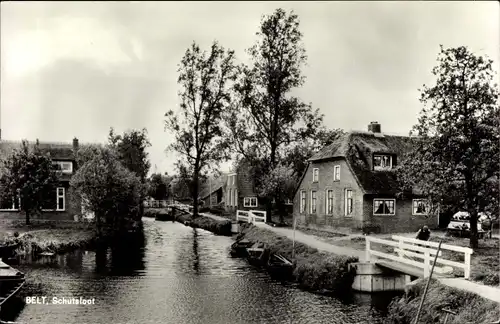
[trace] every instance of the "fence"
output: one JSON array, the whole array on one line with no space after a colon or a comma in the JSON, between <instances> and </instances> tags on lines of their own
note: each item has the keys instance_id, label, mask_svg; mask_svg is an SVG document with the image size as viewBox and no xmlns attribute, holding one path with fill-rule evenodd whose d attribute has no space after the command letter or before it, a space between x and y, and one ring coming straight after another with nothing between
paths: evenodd
<instances>
[{"instance_id":1,"label":"fence","mask_svg":"<svg viewBox=\"0 0 500 324\"><path fill-rule=\"evenodd\" d=\"M238 221L245 221L249 223L263 222L266 223L267 221L267 215L265 211L250 210L250 211L237 210L236 219Z\"/></svg>"},{"instance_id":2,"label":"fence","mask_svg":"<svg viewBox=\"0 0 500 324\"><path fill-rule=\"evenodd\" d=\"M370 262L372 256L397 262L423 269L425 278L429 277L432 264L434 258L438 253L437 263L449 266L463 269L465 279L469 279L470 275L470 268L472 249L463 247L445 244L441 244L441 250L445 250L457 252L464 254L464 262L458 262L442 258L442 252L435 249L439 246L439 243L433 242L423 241L411 238L393 235L391 240L386 240L368 236L366 238L366 246L365 253L366 261ZM377 243L394 247L395 254L386 253L378 251L372 249L371 243ZM434 272L444 274L448 272L446 269L435 266ZM407 257L422 259L424 261L417 261Z\"/></svg>"}]
</instances>

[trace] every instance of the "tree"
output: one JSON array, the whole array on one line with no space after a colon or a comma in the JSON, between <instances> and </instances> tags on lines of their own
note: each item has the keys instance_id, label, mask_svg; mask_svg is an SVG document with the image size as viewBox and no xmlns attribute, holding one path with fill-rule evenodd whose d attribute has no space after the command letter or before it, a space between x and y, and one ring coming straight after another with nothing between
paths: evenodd
<instances>
[{"instance_id":1,"label":"tree","mask_svg":"<svg viewBox=\"0 0 500 324\"><path fill-rule=\"evenodd\" d=\"M283 207L287 200L293 200L294 190L297 184L297 177L293 168L283 165L279 165L263 176L262 184L259 188L258 195L265 197L274 197L276 205L279 210L280 222L283 223L284 219L284 212Z\"/></svg>"},{"instance_id":2,"label":"tree","mask_svg":"<svg viewBox=\"0 0 500 324\"><path fill-rule=\"evenodd\" d=\"M174 142L169 146L169 150L177 152L181 155L178 166L180 172L189 175L191 195L194 202L198 202L198 198L201 176L206 168L229 158L227 138L223 133L222 121L223 113L231 105L231 90L228 84L235 78L234 59L234 51L226 50L216 42L214 42L209 53L202 51L195 42L187 50L181 62L178 70L179 74L178 83L182 89L179 94L180 100L180 113L176 114L171 110L166 113L166 128L174 134ZM198 204L194 203L193 217L198 216Z\"/></svg>"},{"instance_id":3,"label":"tree","mask_svg":"<svg viewBox=\"0 0 500 324\"><path fill-rule=\"evenodd\" d=\"M113 127L111 128L109 134L109 142L111 146L118 154L121 163L129 170L135 173L144 186L146 183L146 177L151 166L148 157L147 148L151 146L151 145L147 136L147 131L145 128L140 131L136 130L127 131L122 135L115 135ZM143 205L141 202L140 206L140 214L143 215ZM141 201L145 198L141 197Z\"/></svg>"},{"instance_id":4,"label":"tree","mask_svg":"<svg viewBox=\"0 0 500 324\"><path fill-rule=\"evenodd\" d=\"M149 179L149 196L153 197L156 200L165 200L168 195L168 187L167 187L170 182L169 179L161 174L152 174L150 178Z\"/></svg>"},{"instance_id":5,"label":"tree","mask_svg":"<svg viewBox=\"0 0 500 324\"><path fill-rule=\"evenodd\" d=\"M478 245L477 232L478 213L489 206L498 205L498 192L500 148L498 93L497 86L492 84L493 74L491 60L473 54L464 46L447 49L442 48L438 58L438 64L433 70L437 82L432 87L424 86L421 92L421 101L424 105L417 124L413 129L412 134L417 135L414 139L414 149L406 158L400 170L400 176L405 188L416 187L429 197L432 206L441 204L448 205L469 212L471 229L470 246L475 249Z\"/></svg>"},{"instance_id":6,"label":"tree","mask_svg":"<svg viewBox=\"0 0 500 324\"><path fill-rule=\"evenodd\" d=\"M97 230L100 236L104 224L109 229L116 233L121 232L130 222L138 219L140 215L139 206L142 205L141 200L144 195L145 187L140 178L121 164L118 154L112 147L92 147L93 156L88 156L87 161L81 165L71 179L70 184L75 190L76 195L76 199L80 199L85 209L95 213Z\"/></svg>"},{"instance_id":7,"label":"tree","mask_svg":"<svg viewBox=\"0 0 500 324\"><path fill-rule=\"evenodd\" d=\"M297 15L292 12L288 13L281 9L277 9L273 14L262 18L260 29L257 33L258 42L247 51L252 62L250 66L242 65L240 69L240 76L235 87L238 103L226 119L233 138L233 146L242 157L248 161L259 160L253 164L257 164L262 168L261 173L269 174L285 159L288 149L305 140L314 136L316 132L321 126L323 117L318 111L291 94L296 89L303 85L305 78L302 74L301 69L306 62L306 54L302 42L302 34L299 29L299 20ZM271 212L271 201L277 197L266 197L268 214ZM265 192L259 188L260 179L256 178L257 191Z\"/></svg>"},{"instance_id":8,"label":"tree","mask_svg":"<svg viewBox=\"0 0 500 324\"><path fill-rule=\"evenodd\" d=\"M30 225L30 215L37 212L40 212L43 206L47 201L47 192L54 192L58 182L57 169L53 164L49 155L42 153L37 140L35 145L31 150L27 141L22 141L22 145L20 149L14 151L3 163L0 182L2 201L12 202L16 203L15 200L20 198L20 209L25 213L26 221L26 225ZM54 196L51 197L53 201Z\"/></svg>"}]
</instances>

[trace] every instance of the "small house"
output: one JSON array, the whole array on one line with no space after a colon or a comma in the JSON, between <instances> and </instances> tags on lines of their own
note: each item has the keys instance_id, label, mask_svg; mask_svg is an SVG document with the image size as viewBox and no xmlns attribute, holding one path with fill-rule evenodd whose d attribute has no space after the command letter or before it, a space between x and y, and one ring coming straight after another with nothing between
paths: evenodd
<instances>
[{"instance_id":1,"label":"small house","mask_svg":"<svg viewBox=\"0 0 500 324\"><path fill-rule=\"evenodd\" d=\"M368 127L368 131L352 131L341 136L330 145L323 148L308 160L308 165L299 183L295 194L293 215L297 223L308 227L347 232L363 231L389 233L415 231L422 225L437 225L437 219L430 219L429 208L425 197L419 196L415 191L402 195L395 170L404 153L412 149L411 137L382 134L381 125L373 121Z\"/></svg>"}]
</instances>

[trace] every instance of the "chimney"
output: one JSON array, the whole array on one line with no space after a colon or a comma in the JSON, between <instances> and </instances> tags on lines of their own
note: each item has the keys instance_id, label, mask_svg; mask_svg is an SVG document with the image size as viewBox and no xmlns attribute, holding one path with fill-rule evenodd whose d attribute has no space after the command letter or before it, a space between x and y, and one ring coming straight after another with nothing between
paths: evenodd
<instances>
[{"instance_id":1,"label":"chimney","mask_svg":"<svg viewBox=\"0 0 500 324\"><path fill-rule=\"evenodd\" d=\"M378 122L374 121L375 122L371 122L368 126L368 131L374 133L381 133L381 126Z\"/></svg>"},{"instance_id":2,"label":"chimney","mask_svg":"<svg viewBox=\"0 0 500 324\"><path fill-rule=\"evenodd\" d=\"M73 140L73 149L75 153L78 151L79 147L79 140L75 137Z\"/></svg>"}]
</instances>

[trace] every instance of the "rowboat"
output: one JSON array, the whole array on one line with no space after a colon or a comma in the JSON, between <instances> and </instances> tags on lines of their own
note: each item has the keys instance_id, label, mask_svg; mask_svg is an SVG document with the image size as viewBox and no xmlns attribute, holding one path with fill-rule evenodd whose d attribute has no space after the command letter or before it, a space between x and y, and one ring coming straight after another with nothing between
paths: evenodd
<instances>
[{"instance_id":1,"label":"rowboat","mask_svg":"<svg viewBox=\"0 0 500 324\"><path fill-rule=\"evenodd\" d=\"M293 272L293 263L285 257L279 254L272 254L269 258L267 265L268 270L271 276L284 280L288 279L292 276Z\"/></svg>"},{"instance_id":2,"label":"rowboat","mask_svg":"<svg viewBox=\"0 0 500 324\"><path fill-rule=\"evenodd\" d=\"M17 294L24 284L25 282L25 278L24 273L20 272L6 264L0 261L0 308L13 297Z\"/></svg>"},{"instance_id":3,"label":"rowboat","mask_svg":"<svg viewBox=\"0 0 500 324\"><path fill-rule=\"evenodd\" d=\"M256 243L249 248L247 248L247 258L250 264L261 266L266 265L267 262L269 257L269 249L267 249L264 243Z\"/></svg>"},{"instance_id":4,"label":"rowboat","mask_svg":"<svg viewBox=\"0 0 500 324\"><path fill-rule=\"evenodd\" d=\"M246 239L242 239L235 242L231 245L231 248L230 253L232 257L245 257L248 255L247 250L249 248L254 244Z\"/></svg>"}]
</instances>

